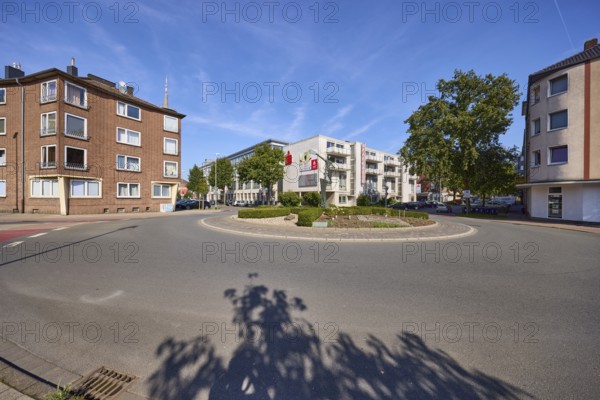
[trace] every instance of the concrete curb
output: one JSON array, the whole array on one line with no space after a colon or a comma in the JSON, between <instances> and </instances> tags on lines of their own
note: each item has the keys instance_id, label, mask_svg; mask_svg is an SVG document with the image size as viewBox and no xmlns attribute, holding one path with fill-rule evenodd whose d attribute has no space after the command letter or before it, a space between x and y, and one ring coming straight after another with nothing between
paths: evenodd
<instances>
[{"instance_id":1,"label":"concrete curb","mask_svg":"<svg viewBox=\"0 0 600 400\"><path fill-rule=\"evenodd\" d=\"M455 239L470 236L478 232L475 228L464 224L456 223L451 224L460 225L466 227L468 231L451 235L445 235L421 237L417 236L397 238L347 238L310 236L312 237L290 235L281 233L266 234L253 232L247 232L224 228L209 224L205 221L224 217L215 217L205 218L199 221L199 224L209 229L215 230L232 234L244 236L282 239L287 240L294 240L334 242L363 243L385 243L423 241L446 240ZM436 221L436 225L413 228L398 228L406 231L406 229L420 230L427 229L434 229L439 225ZM316 229L310 233L328 233L324 229ZM391 228L384 228L377 230L383 232L389 232ZM363 233L368 232L368 230L356 229L354 231Z\"/></svg>"}]
</instances>

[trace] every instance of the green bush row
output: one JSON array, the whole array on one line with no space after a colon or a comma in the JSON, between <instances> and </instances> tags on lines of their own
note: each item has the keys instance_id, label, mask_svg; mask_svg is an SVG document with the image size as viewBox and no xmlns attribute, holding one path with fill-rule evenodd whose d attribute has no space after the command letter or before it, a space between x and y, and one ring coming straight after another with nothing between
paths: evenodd
<instances>
[{"instance_id":1,"label":"green bush row","mask_svg":"<svg viewBox=\"0 0 600 400\"><path fill-rule=\"evenodd\" d=\"M307 208L298 210L298 219L297 226L306 226L310 227L314 221L320 217L324 210L320 208Z\"/></svg>"},{"instance_id":2,"label":"green bush row","mask_svg":"<svg viewBox=\"0 0 600 400\"><path fill-rule=\"evenodd\" d=\"M354 206L352 207L334 207L326 209L326 214L331 216L336 215L378 215L399 216L425 219L429 219L429 214L424 212L404 211L381 207L365 206Z\"/></svg>"},{"instance_id":3,"label":"green bush row","mask_svg":"<svg viewBox=\"0 0 600 400\"><path fill-rule=\"evenodd\" d=\"M283 207L279 207L275 208L262 208L243 210L238 210L238 218L248 219L251 218L255 219L266 218L270 218L277 217L286 216L290 214L290 209Z\"/></svg>"}]
</instances>

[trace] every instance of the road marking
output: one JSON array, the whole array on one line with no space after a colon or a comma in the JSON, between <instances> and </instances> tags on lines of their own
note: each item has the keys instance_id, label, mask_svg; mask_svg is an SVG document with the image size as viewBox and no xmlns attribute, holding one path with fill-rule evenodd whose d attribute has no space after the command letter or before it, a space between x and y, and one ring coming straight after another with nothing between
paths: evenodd
<instances>
[{"instance_id":1,"label":"road marking","mask_svg":"<svg viewBox=\"0 0 600 400\"><path fill-rule=\"evenodd\" d=\"M36 234L29 236L27 237L29 238L36 238L47 234L47 232L44 232Z\"/></svg>"},{"instance_id":2,"label":"road marking","mask_svg":"<svg viewBox=\"0 0 600 400\"><path fill-rule=\"evenodd\" d=\"M87 303L101 303L112 299L122 295L124 293L121 289L107 296L99 298L93 298L92 296L84 295L80 297L80 301Z\"/></svg>"},{"instance_id":3,"label":"road marking","mask_svg":"<svg viewBox=\"0 0 600 400\"><path fill-rule=\"evenodd\" d=\"M8 244L4 246L5 248L10 247L15 247L23 243L23 241L18 241L16 242L15 242Z\"/></svg>"},{"instance_id":4,"label":"road marking","mask_svg":"<svg viewBox=\"0 0 600 400\"><path fill-rule=\"evenodd\" d=\"M70 228L67 226L64 227L61 227L53 229L54 231L58 231Z\"/></svg>"}]
</instances>

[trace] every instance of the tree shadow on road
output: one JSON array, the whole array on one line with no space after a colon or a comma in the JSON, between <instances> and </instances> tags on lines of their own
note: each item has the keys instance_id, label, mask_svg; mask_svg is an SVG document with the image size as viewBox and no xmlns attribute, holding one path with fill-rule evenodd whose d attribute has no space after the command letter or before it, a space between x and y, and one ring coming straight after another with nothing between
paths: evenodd
<instances>
[{"instance_id":1,"label":"tree shadow on road","mask_svg":"<svg viewBox=\"0 0 600 400\"><path fill-rule=\"evenodd\" d=\"M223 336L216 325L203 334L190 340L167 339L156 349L156 356L162 360L161 366L149 379L149 393L152 398L160 400L206 398L213 400L236 399L260 400L267 399L452 399L516 399L532 396L518 388L478 371L468 371L443 351L430 348L417 335L405 334L397 335L397 343L390 347L372 335L360 346L347 333L339 332L335 337L297 315L307 308L300 298L289 298L284 290L270 290L265 286L251 283L240 293L235 289L225 290L225 296L233 305L233 323L237 330L235 339L231 334ZM222 339L235 340L236 347L228 364L216 353L216 343L222 343Z\"/></svg>"}]
</instances>

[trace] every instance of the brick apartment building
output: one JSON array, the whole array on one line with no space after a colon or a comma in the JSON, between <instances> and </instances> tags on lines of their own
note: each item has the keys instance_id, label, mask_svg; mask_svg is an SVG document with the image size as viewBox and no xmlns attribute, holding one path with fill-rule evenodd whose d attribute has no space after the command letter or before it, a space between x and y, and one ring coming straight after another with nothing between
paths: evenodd
<instances>
[{"instance_id":1,"label":"brick apartment building","mask_svg":"<svg viewBox=\"0 0 600 400\"><path fill-rule=\"evenodd\" d=\"M90 74L80 77L73 61L64 72L55 68L27 75L16 65L5 67L5 78L0 80L0 212L13 212L67 214L166 211L173 208L180 180L181 121L185 116L169 108L166 87L163 108L135 97L133 87L112 82Z\"/></svg>"}]
</instances>

